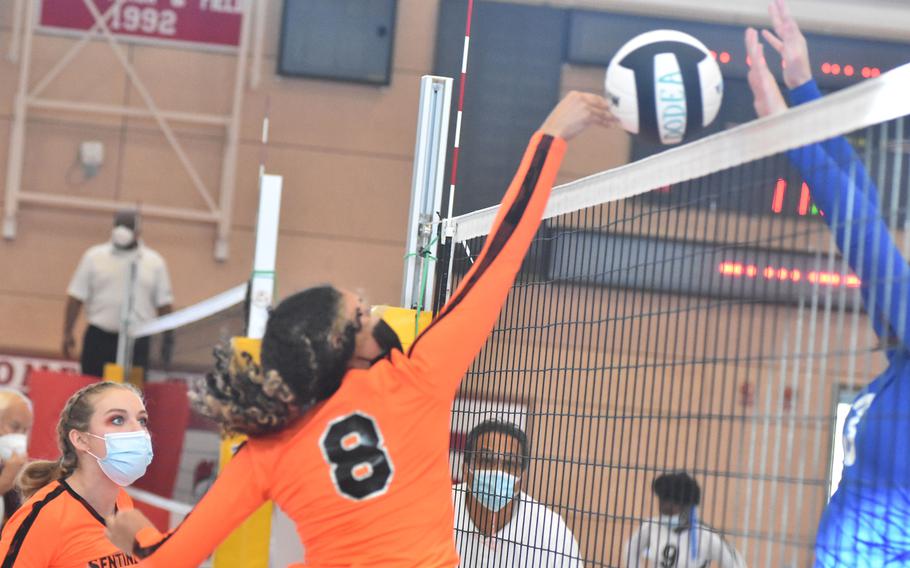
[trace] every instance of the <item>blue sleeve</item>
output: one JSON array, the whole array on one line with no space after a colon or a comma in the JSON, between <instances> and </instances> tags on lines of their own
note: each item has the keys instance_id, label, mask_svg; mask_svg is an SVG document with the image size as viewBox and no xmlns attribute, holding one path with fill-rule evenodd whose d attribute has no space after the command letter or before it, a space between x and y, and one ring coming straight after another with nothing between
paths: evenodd
<instances>
[{"instance_id":1,"label":"blue sleeve","mask_svg":"<svg viewBox=\"0 0 910 568\"><path fill-rule=\"evenodd\" d=\"M854 185L858 190L866 192L869 198L876 207L879 203L878 194L874 185L870 182L870 178L861 160L857 157L853 148L845 138L841 136L824 141L821 143L825 151L844 172L848 172L852 175ZM811 79L804 84L789 91L788 95L791 105L796 106L821 98L822 94L815 80Z\"/></svg>"},{"instance_id":2,"label":"blue sleeve","mask_svg":"<svg viewBox=\"0 0 910 568\"><path fill-rule=\"evenodd\" d=\"M862 281L861 294L875 330L884 340L896 336L906 349L910 349L908 298L910 291L910 269L894 242L875 201L868 197L876 191L873 182L866 177L863 182L870 191L862 192L863 186L853 183L859 164L852 163L847 170L839 166L826 151L822 144L814 144L788 152L788 156L797 167L808 184L814 201L824 212L823 218L832 230L838 247L853 270Z\"/></svg>"}]
</instances>

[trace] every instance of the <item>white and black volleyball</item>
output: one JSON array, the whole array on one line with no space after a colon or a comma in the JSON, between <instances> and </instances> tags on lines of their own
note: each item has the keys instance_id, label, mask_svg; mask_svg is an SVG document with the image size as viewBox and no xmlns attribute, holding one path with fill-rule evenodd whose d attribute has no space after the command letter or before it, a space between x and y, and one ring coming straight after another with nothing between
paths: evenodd
<instances>
[{"instance_id":1,"label":"white and black volleyball","mask_svg":"<svg viewBox=\"0 0 910 568\"><path fill-rule=\"evenodd\" d=\"M723 80L719 66L703 43L686 33L670 30L655 30L637 36L624 44L611 61L607 69L605 81L606 93L612 104L614 114L626 131L663 144L677 144L690 135L709 125L716 117L721 105L723 93Z\"/></svg>"}]
</instances>

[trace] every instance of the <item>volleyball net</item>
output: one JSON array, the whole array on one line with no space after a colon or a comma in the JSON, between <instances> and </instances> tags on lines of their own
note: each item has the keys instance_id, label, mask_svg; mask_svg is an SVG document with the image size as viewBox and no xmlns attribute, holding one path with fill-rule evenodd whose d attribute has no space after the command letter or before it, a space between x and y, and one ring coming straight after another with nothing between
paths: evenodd
<instances>
[{"instance_id":1,"label":"volleyball net","mask_svg":"<svg viewBox=\"0 0 910 568\"><path fill-rule=\"evenodd\" d=\"M242 336L245 330L248 283L244 283L183 309L131 328L129 332L133 345L142 340L147 341L149 353L148 370L152 376L166 374L203 374L212 368L215 345L228 342L231 337Z\"/></svg>"},{"instance_id":2,"label":"volleyball net","mask_svg":"<svg viewBox=\"0 0 910 568\"><path fill-rule=\"evenodd\" d=\"M891 244L910 252L907 204L910 193L908 128L910 65L774 117L759 120L643 160L558 187L496 327L467 376L453 414L453 431L464 431L490 417L523 427L530 443L530 465L521 478L522 491L564 519L580 549L568 566L671 566L664 550L646 550L623 557L633 533L659 513L651 482L665 472L687 471L702 487L697 522L736 548L749 566L810 566L817 526L846 458L841 433L847 409L858 393L886 367L885 348L903 342L910 285L898 264L879 272ZM474 262L497 211L494 207L452 219L451 272L437 284L451 293ZM835 242L835 233L867 269L857 275ZM487 552L468 549L465 566ZM880 233L868 229L880 221L890 230Z\"/></svg>"}]
</instances>

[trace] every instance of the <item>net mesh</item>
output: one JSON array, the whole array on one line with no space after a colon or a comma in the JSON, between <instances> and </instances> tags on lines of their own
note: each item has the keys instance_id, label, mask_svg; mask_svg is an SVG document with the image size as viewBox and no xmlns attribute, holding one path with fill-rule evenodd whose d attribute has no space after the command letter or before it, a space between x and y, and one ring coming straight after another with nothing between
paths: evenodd
<instances>
[{"instance_id":1,"label":"net mesh","mask_svg":"<svg viewBox=\"0 0 910 568\"><path fill-rule=\"evenodd\" d=\"M910 548L910 539L899 525L910 519L907 495L907 436L888 433L910 423L908 405L890 407L866 418L846 411L863 388L902 372L908 295L906 263L891 252L910 249L908 222L907 104L891 105L890 89L907 89L908 67L891 74L892 85L867 84L769 121L754 123L661 156L558 188L494 331L466 377L453 413L453 431L490 417L519 424L528 436L530 465L520 477L526 513L535 501L563 518L571 533L551 531L552 542L540 536L544 514L533 508L535 522L502 531L490 541L471 538L481 532L463 509L456 524L464 565L480 564L485 556L515 554L516 565L595 566L701 566L708 554L723 554L722 566L736 566L736 555L749 566L792 567L812 565L815 542L823 513L846 460L851 467L837 510L845 519L869 505L845 495L865 482L877 500L874 515L865 518L880 545ZM659 507L651 484L661 473L686 471L701 487L697 517L680 519L684 530L660 532ZM454 289L477 257L495 211L484 211L454 219L456 235L450 278ZM855 535L840 543L845 566L876 552L861 548ZM879 390L878 399L910 401L906 376L903 390ZM504 458L517 450L500 437L494 443ZM541 550L510 546L528 540L544 543ZM844 109L872 109L860 117ZM874 231L879 220L891 230ZM696 542L677 536L695 533Z\"/></svg>"},{"instance_id":2,"label":"net mesh","mask_svg":"<svg viewBox=\"0 0 910 568\"><path fill-rule=\"evenodd\" d=\"M154 376L158 374L170 375L177 374L203 374L211 369L213 362L213 349L220 343L227 342L232 337L244 335L246 283L199 303L132 329L131 335L134 342L146 341L149 349L148 371Z\"/></svg>"}]
</instances>

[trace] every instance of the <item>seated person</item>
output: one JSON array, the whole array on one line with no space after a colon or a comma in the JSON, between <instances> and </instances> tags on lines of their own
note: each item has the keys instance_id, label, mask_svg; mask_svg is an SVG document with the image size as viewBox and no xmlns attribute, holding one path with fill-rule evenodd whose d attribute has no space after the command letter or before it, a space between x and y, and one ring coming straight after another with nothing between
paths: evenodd
<instances>
[{"instance_id":1,"label":"seated person","mask_svg":"<svg viewBox=\"0 0 910 568\"><path fill-rule=\"evenodd\" d=\"M460 567L554 567L573 568L582 566L578 545L573 535L561 517L522 491L529 464L528 442L525 433L514 425L497 421L485 421L473 429L467 436L463 469L464 483L455 486L453 495L455 510L456 544L461 561Z\"/></svg>"},{"instance_id":2,"label":"seated person","mask_svg":"<svg viewBox=\"0 0 910 568\"><path fill-rule=\"evenodd\" d=\"M23 394L15 389L5 387L0 389L0 496L0 528L21 504L19 493L15 486L16 478L27 460L27 444L33 421L32 402Z\"/></svg>"},{"instance_id":3,"label":"seated person","mask_svg":"<svg viewBox=\"0 0 910 568\"><path fill-rule=\"evenodd\" d=\"M746 564L738 551L725 541L719 532L698 521L696 512L701 496L701 490L696 481L685 472L663 474L654 480L652 489L659 502L660 516L644 521L625 547L623 567L635 568L648 566L674 568L705 568L712 565L721 568L744 568Z\"/></svg>"}]
</instances>

